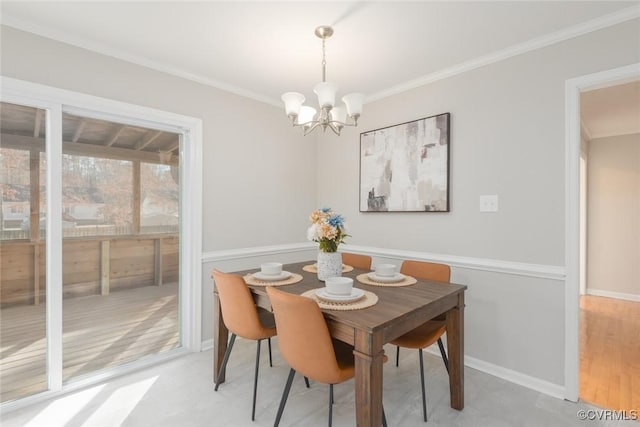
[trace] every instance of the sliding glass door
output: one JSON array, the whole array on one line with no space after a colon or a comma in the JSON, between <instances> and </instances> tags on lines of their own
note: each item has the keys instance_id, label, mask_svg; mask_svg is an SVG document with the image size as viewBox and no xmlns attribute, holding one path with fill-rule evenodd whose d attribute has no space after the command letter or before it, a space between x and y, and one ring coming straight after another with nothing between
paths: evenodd
<instances>
[{"instance_id":1,"label":"sliding glass door","mask_svg":"<svg viewBox=\"0 0 640 427\"><path fill-rule=\"evenodd\" d=\"M169 356L200 349L200 276L201 226L200 209L201 167L200 162L201 120L43 87L0 77L4 86L0 106L0 402L4 408L23 398L44 396L144 366ZM68 99L85 106L68 106L56 100ZM185 182L191 182L189 193L181 190ZM184 206L194 207L183 219ZM180 166L185 161L190 166L187 170Z\"/></svg>"},{"instance_id":2,"label":"sliding glass door","mask_svg":"<svg viewBox=\"0 0 640 427\"><path fill-rule=\"evenodd\" d=\"M62 198L63 222L63 376L65 381L124 364L180 346L179 313L179 264L178 260L179 224L179 166L178 162L179 134L77 115L63 114Z\"/></svg>"},{"instance_id":3,"label":"sliding glass door","mask_svg":"<svg viewBox=\"0 0 640 427\"><path fill-rule=\"evenodd\" d=\"M30 395L47 389L46 289L47 285L46 270L46 168L45 149L46 127L46 113L43 109L2 102L0 106L0 187L1 193L0 212L0 398L2 402Z\"/></svg>"}]
</instances>

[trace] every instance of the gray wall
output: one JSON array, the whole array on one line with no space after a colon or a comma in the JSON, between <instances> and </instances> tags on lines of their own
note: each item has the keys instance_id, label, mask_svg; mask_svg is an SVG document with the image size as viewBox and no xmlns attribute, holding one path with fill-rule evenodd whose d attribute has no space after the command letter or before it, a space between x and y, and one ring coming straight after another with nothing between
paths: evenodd
<instances>
[{"instance_id":1,"label":"gray wall","mask_svg":"<svg viewBox=\"0 0 640 427\"><path fill-rule=\"evenodd\" d=\"M292 130L283 109L258 102L207 86L8 27L2 25L0 73L5 76L117 100L203 119L203 169L204 173L203 216L203 251L298 242L305 240L308 214L315 206L316 167L315 140Z\"/></svg>"},{"instance_id":2,"label":"gray wall","mask_svg":"<svg viewBox=\"0 0 640 427\"><path fill-rule=\"evenodd\" d=\"M366 105L358 129L349 128L344 136L321 135L318 146L318 203L331 206L349 219L351 242L357 244L550 265L564 265L564 215L565 81L570 78L640 62L640 22L634 20L480 68ZM451 213L400 213L386 214L358 212L359 179L359 133L438 114L451 112L450 183ZM498 194L500 211L496 213L479 213L479 195Z\"/></svg>"},{"instance_id":3,"label":"gray wall","mask_svg":"<svg viewBox=\"0 0 640 427\"><path fill-rule=\"evenodd\" d=\"M320 136L318 147L318 204L330 206L347 217L352 244L383 249L414 251L426 259L445 260L454 256L469 257L462 268L454 267L451 279L468 285L466 315L466 353L468 357L533 377L558 386L564 383L564 279L551 280L530 274L536 269L527 267L514 274L494 272L493 264L527 263L542 268L564 267L565 145L565 83L567 79L640 62L640 22L634 20L517 56L365 105L359 128L347 130L340 139L329 134ZM359 213L359 133L438 114L451 112L450 183L451 213ZM499 213L479 213L479 195L498 194Z\"/></svg>"},{"instance_id":4,"label":"gray wall","mask_svg":"<svg viewBox=\"0 0 640 427\"><path fill-rule=\"evenodd\" d=\"M2 28L2 75L202 118L204 123L204 252L210 252L203 268L204 298L210 295L208 272L212 266L247 267L269 256L243 257L239 262L223 255L225 249L303 242L309 213L315 206L330 206L347 217L351 244L380 251L395 249L409 251L406 256L386 257L399 262L406 257L430 258L465 257L453 267L452 280L468 285L465 340L467 361L474 366L541 389L560 388L564 380L564 281L561 274L546 274L564 266L564 86L567 79L640 61L639 22L635 20L496 63L368 104L357 129L346 128L341 138L319 133L316 141L293 131L281 110L215 89L10 28ZM444 112L451 112L451 212L434 214L364 214L358 212L359 133ZM478 197L483 194L499 194L500 212L490 214L478 212ZM210 339L211 300L203 300L203 339ZM282 260L308 257L309 251L293 251Z\"/></svg>"},{"instance_id":5,"label":"gray wall","mask_svg":"<svg viewBox=\"0 0 640 427\"><path fill-rule=\"evenodd\" d=\"M619 294L640 300L640 213L640 134L634 134L590 140L589 144L588 189L588 225L587 292Z\"/></svg>"}]
</instances>

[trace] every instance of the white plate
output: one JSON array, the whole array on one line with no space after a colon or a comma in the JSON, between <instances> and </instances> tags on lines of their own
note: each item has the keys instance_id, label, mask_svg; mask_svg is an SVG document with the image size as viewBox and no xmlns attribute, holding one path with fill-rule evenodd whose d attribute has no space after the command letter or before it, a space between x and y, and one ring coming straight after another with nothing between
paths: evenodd
<instances>
[{"instance_id":1,"label":"white plate","mask_svg":"<svg viewBox=\"0 0 640 427\"><path fill-rule=\"evenodd\" d=\"M386 283L394 283L402 281L405 277L403 274L399 273L395 273L394 275L390 276L380 276L375 273L375 272L371 272L367 274L370 279L377 282Z\"/></svg>"},{"instance_id":2,"label":"white plate","mask_svg":"<svg viewBox=\"0 0 640 427\"><path fill-rule=\"evenodd\" d=\"M341 295L331 294L327 292L325 288L321 288L316 290L316 294L320 299L328 301L341 302L349 302L356 301L360 299L364 296L364 290L357 288L352 288L351 295Z\"/></svg>"},{"instance_id":3,"label":"white plate","mask_svg":"<svg viewBox=\"0 0 640 427\"><path fill-rule=\"evenodd\" d=\"M268 281L277 281L286 279L290 277L292 273L286 271L282 271L279 275L272 275L264 274L260 272L253 273L253 277L254 277L259 280Z\"/></svg>"}]
</instances>

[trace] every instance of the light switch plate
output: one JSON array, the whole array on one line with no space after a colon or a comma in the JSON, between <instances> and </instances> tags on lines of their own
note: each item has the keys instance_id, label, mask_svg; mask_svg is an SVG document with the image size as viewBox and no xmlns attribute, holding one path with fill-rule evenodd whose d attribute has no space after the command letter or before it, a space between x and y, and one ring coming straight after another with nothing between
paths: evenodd
<instances>
[{"instance_id":1,"label":"light switch plate","mask_svg":"<svg viewBox=\"0 0 640 427\"><path fill-rule=\"evenodd\" d=\"M498 195L480 195L480 212L498 212Z\"/></svg>"}]
</instances>

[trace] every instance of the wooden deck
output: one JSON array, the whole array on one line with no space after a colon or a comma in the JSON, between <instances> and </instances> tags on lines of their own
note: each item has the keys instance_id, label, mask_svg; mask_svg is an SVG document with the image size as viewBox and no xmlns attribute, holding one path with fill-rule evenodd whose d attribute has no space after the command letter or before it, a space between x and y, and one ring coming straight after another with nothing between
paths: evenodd
<instances>
[{"instance_id":1,"label":"wooden deck","mask_svg":"<svg viewBox=\"0 0 640 427\"><path fill-rule=\"evenodd\" d=\"M176 283L159 286L149 286L116 292L106 296L93 296L65 299L63 310L63 381L98 370L123 364L147 355L159 353L179 346L178 317L178 287ZM45 361L46 342L45 335L45 304L19 306L0 309L0 400L4 402L46 390Z\"/></svg>"}]
</instances>

